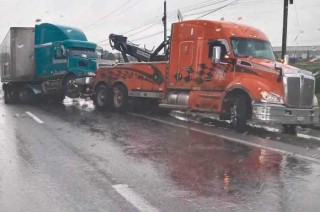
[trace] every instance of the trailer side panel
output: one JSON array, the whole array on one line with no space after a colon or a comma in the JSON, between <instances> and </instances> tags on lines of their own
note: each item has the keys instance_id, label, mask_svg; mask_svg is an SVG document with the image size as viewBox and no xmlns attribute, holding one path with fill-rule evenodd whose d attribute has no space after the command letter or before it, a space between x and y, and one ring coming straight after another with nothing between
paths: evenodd
<instances>
[{"instance_id":1,"label":"trailer side panel","mask_svg":"<svg viewBox=\"0 0 320 212\"><path fill-rule=\"evenodd\" d=\"M9 30L7 35L3 41L0 47L0 53L1 61L0 59L1 77L1 82L6 82L33 81L35 77L34 60L34 28L26 28L14 27Z\"/></svg>"}]
</instances>

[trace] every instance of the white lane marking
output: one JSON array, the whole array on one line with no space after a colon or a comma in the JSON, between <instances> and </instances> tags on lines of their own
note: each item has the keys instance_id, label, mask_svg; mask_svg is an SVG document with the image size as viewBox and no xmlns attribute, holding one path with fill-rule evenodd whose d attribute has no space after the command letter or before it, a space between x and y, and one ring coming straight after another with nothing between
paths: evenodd
<instances>
[{"instance_id":1,"label":"white lane marking","mask_svg":"<svg viewBox=\"0 0 320 212\"><path fill-rule=\"evenodd\" d=\"M28 111L26 111L26 114L40 124L43 124L44 122L36 116L30 112Z\"/></svg>"},{"instance_id":2,"label":"white lane marking","mask_svg":"<svg viewBox=\"0 0 320 212\"><path fill-rule=\"evenodd\" d=\"M129 189L128 185L122 184L118 184L116 185L112 185L113 188L122 196L135 207L140 211L145 212L154 212L158 211L158 210L149 204L148 205L147 201L142 198L137 194L130 188Z\"/></svg>"},{"instance_id":3,"label":"white lane marking","mask_svg":"<svg viewBox=\"0 0 320 212\"><path fill-rule=\"evenodd\" d=\"M309 139L313 139L319 141L320 141L320 138L318 137L312 136L305 134L298 133L297 136L303 138Z\"/></svg>"},{"instance_id":4,"label":"white lane marking","mask_svg":"<svg viewBox=\"0 0 320 212\"><path fill-rule=\"evenodd\" d=\"M128 113L131 114L131 115L147 119L177 127L191 130L197 132L216 137L228 140L245 145L267 150L287 155L292 155L298 158L309 161L314 162L319 164L320 160L315 158L310 157L299 154L297 154L287 151L271 147L250 142L245 141L240 139L215 133L209 132L192 127L188 127L183 125L177 124L162 120L138 114L132 113Z\"/></svg>"}]
</instances>

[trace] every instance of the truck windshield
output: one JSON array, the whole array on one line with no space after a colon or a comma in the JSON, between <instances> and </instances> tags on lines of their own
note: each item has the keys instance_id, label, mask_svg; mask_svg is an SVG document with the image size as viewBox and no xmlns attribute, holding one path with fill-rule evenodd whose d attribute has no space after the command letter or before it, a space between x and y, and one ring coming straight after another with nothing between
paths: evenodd
<instances>
[{"instance_id":1,"label":"truck windshield","mask_svg":"<svg viewBox=\"0 0 320 212\"><path fill-rule=\"evenodd\" d=\"M247 57L251 56L255 58L274 60L276 60L275 59L272 47L270 43L266 41L256 39L240 38L231 38L231 42L234 52L235 56L242 57Z\"/></svg>"},{"instance_id":2,"label":"truck windshield","mask_svg":"<svg viewBox=\"0 0 320 212\"><path fill-rule=\"evenodd\" d=\"M68 56L79 56L89 58L97 58L97 55L95 49L79 48L72 48L68 50Z\"/></svg>"}]
</instances>

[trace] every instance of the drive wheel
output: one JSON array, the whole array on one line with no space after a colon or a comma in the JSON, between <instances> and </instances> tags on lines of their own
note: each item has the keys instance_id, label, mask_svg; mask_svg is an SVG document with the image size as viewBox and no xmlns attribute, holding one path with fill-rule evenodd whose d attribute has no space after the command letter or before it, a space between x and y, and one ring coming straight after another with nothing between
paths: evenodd
<instances>
[{"instance_id":1,"label":"drive wheel","mask_svg":"<svg viewBox=\"0 0 320 212\"><path fill-rule=\"evenodd\" d=\"M20 103L24 104L28 104L32 102L33 94L30 88L26 87L27 86L23 86L19 88L18 98Z\"/></svg>"},{"instance_id":2,"label":"drive wheel","mask_svg":"<svg viewBox=\"0 0 320 212\"><path fill-rule=\"evenodd\" d=\"M246 103L246 98L245 96L241 94L236 95L234 99L233 105L231 109L231 122L232 126L236 131L241 132L241 133L246 131L247 129L247 125L248 113L249 113L247 104Z\"/></svg>"},{"instance_id":3,"label":"drive wheel","mask_svg":"<svg viewBox=\"0 0 320 212\"><path fill-rule=\"evenodd\" d=\"M4 91L4 99L5 104L14 104L18 102L18 94L17 89L13 86L8 86Z\"/></svg>"},{"instance_id":4,"label":"drive wheel","mask_svg":"<svg viewBox=\"0 0 320 212\"><path fill-rule=\"evenodd\" d=\"M118 112L126 112L128 108L128 94L127 90L125 86L120 84L118 84L113 87L113 103L114 109Z\"/></svg>"},{"instance_id":5,"label":"drive wheel","mask_svg":"<svg viewBox=\"0 0 320 212\"><path fill-rule=\"evenodd\" d=\"M4 92L4 100L5 104L11 104L12 102L10 94L6 89Z\"/></svg>"},{"instance_id":6,"label":"drive wheel","mask_svg":"<svg viewBox=\"0 0 320 212\"><path fill-rule=\"evenodd\" d=\"M111 92L107 87L106 85L98 85L96 89L95 88L95 93L93 99L94 104L97 108L101 109L108 108L110 109L110 105L112 104L112 97Z\"/></svg>"}]
</instances>

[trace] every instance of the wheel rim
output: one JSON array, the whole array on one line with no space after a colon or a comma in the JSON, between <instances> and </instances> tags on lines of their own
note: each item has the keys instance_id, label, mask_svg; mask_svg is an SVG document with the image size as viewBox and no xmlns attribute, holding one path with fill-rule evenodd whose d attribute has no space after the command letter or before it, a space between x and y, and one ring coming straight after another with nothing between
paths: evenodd
<instances>
[{"instance_id":1,"label":"wheel rim","mask_svg":"<svg viewBox=\"0 0 320 212\"><path fill-rule=\"evenodd\" d=\"M123 92L119 89L115 89L114 92L114 104L117 108L121 107L121 106L123 103L123 97L124 99L123 94Z\"/></svg>"},{"instance_id":2,"label":"wheel rim","mask_svg":"<svg viewBox=\"0 0 320 212\"><path fill-rule=\"evenodd\" d=\"M100 90L98 93L97 98L97 102L99 106L104 106L106 101L106 92L104 90Z\"/></svg>"}]
</instances>

